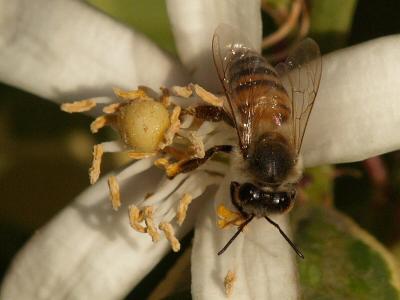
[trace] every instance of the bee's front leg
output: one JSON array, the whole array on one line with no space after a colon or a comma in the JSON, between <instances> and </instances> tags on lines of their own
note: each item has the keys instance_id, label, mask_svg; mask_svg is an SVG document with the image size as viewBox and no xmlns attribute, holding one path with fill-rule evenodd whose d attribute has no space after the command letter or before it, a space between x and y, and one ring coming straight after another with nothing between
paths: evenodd
<instances>
[{"instance_id":1,"label":"bee's front leg","mask_svg":"<svg viewBox=\"0 0 400 300\"><path fill-rule=\"evenodd\" d=\"M183 160L173 164L171 164L165 167L168 178L172 179L177 175L181 173L186 173L196 169L203 164L212 157L215 153L220 152L231 153L233 146L231 145L217 145L207 150L203 158L198 158L187 160Z\"/></svg>"}]
</instances>

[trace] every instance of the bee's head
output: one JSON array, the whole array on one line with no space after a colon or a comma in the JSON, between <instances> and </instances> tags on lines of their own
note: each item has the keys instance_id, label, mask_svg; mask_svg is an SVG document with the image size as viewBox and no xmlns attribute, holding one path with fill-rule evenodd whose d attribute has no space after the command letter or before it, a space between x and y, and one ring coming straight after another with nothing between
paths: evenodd
<instances>
[{"instance_id":1,"label":"bee's head","mask_svg":"<svg viewBox=\"0 0 400 300\"><path fill-rule=\"evenodd\" d=\"M233 202L240 210L249 215L254 215L260 217L265 216L269 214L288 212L293 206L296 194L296 190L293 188L288 191L265 191L251 183L245 183L241 185L236 182L231 182L231 193Z\"/></svg>"}]
</instances>

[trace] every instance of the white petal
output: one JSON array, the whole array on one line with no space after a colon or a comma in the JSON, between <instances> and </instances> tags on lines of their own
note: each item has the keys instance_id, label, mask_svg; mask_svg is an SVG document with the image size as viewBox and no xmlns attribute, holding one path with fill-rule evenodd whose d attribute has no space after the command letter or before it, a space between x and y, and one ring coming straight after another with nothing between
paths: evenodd
<instances>
[{"instance_id":1,"label":"white petal","mask_svg":"<svg viewBox=\"0 0 400 300\"><path fill-rule=\"evenodd\" d=\"M323 58L321 85L305 136L303 147L305 166L312 166L327 163L336 163L356 161L387 152L395 150L400 148L400 136L398 130L400 126L400 87L399 83L400 73L400 34L377 39L330 54Z\"/></svg>"},{"instance_id":2,"label":"white petal","mask_svg":"<svg viewBox=\"0 0 400 300\"><path fill-rule=\"evenodd\" d=\"M49 99L62 100L101 95L108 95L112 93L111 87L134 88L138 85L146 85L157 89L161 85L185 84L185 74L181 67L146 38L89 6L82 1L74 0L0 0L0 81Z\"/></svg>"},{"instance_id":3,"label":"white petal","mask_svg":"<svg viewBox=\"0 0 400 300\"><path fill-rule=\"evenodd\" d=\"M196 82L203 85L212 90L220 90L220 86L213 63L211 47L212 36L217 26L221 23L227 23L241 29L248 37L253 46L260 47L262 35L262 28L260 4L260 0L248 0L244 1L230 0L192 0L188 1L176 0L168 0L167 3L168 12L180 58L189 71L193 72Z\"/></svg>"},{"instance_id":4,"label":"white petal","mask_svg":"<svg viewBox=\"0 0 400 300\"><path fill-rule=\"evenodd\" d=\"M210 200L199 217L196 227L192 256L192 295L194 299L227 299L224 288L224 279L229 270L235 272L237 278L233 288L233 293L231 299L297 299L297 291L296 266L293 257L293 251L276 229L264 219L254 220L249 224L247 230L241 233L221 257L216 254L234 234L237 229L218 229L216 225L216 214L214 205ZM230 180L226 179L215 196L217 202L223 199L229 199L229 184ZM282 215L273 218L283 229L287 233L287 217Z\"/></svg>"},{"instance_id":5,"label":"white petal","mask_svg":"<svg viewBox=\"0 0 400 300\"><path fill-rule=\"evenodd\" d=\"M126 200L140 200L149 192L153 191L155 185L162 175L160 171L153 168L122 184L123 205L118 212L112 211L108 198L108 190L106 180L102 180L97 184L89 188L78 197L74 203L65 209L47 225L36 233L15 259L3 283L0 299L11 299L121 299L153 268L170 248L169 244L164 238L156 244L152 243L149 236L135 232L129 225ZM177 234L181 236L193 225L192 218L188 218ZM148 167L141 162L143 170Z\"/></svg>"}]
</instances>

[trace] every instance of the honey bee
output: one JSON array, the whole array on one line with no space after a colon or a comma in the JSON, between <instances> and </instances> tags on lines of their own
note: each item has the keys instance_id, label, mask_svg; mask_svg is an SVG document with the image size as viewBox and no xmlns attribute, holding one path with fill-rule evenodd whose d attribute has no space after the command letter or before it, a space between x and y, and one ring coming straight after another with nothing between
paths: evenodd
<instances>
[{"instance_id":1,"label":"honey bee","mask_svg":"<svg viewBox=\"0 0 400 300\"><path fill-rule=\"evenodd\" d=\"M222 254L250 221L254 218L264 218L278 229L282 235L300 257L305 257L275 222L268 217L272 215L287 212L292 208L296 195L296 186L302 175L302 162L300 154L302 142L318 89L321 76L321 54L316 42L308 38L299 43L285 61L274 68L259 52L255 50L239 30L229 25L222 24L216 30L213 37L212 46L214 62L227 99L225 109L198 107L197 116L214 121L225 119L236 129L238 140L238 147L227 145L216 146L208 150L204 158L190 161L184 166L185 171L195 168L219 151L237 153L233 167L238 170L238 180L230 183L231 201L245 219L235 234L218 254Z\"/></svg>"}]
</instances>

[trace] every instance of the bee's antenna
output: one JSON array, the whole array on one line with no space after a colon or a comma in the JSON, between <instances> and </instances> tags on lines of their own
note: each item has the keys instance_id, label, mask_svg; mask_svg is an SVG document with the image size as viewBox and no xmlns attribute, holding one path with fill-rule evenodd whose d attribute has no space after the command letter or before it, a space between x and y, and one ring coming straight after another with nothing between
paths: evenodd
<instances>
[{"instance_id":1,"label":"bee's antenna","mask_svg":"<svg viewBox=\"0 0 400 300\"><path fill-rule=\"evenodd\" d=\"M255 217L253 216L251 216L244 222L240 225L237 231L227 243L218 253L218 255L219 255L223 254L230 245L243 230L246 225Z\"/></svg>"},{"instance_id":2,"label":"bee's antenna","mask_svg":"<svg viewBox=\"0 0 400 300\"><path fill-rule=\"evenodd\" d=\"M304 255L301 252L297 247L289 238L282 230L279 225L266 216L265 215L265 219L278 229L281 234L290 245L300 258L304 259Z\"/></svg>"}]
</instances>

